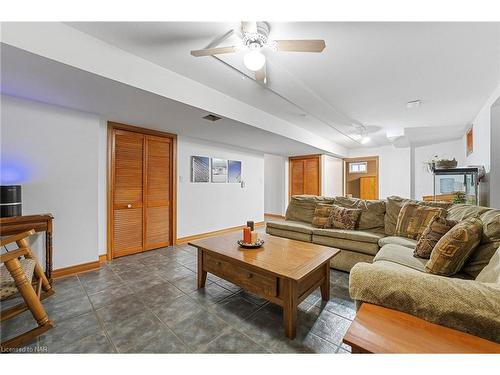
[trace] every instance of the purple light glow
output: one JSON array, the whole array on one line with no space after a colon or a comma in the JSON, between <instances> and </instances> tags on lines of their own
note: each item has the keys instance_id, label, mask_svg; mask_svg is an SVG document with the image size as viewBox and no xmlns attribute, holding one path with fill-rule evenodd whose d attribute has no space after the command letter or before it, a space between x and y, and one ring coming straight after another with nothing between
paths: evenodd
<instances>
[{"instance_id":1,"label":"purple light glow","mask_svg":"<svg viewBox=\"0 0 500 375\"><path fill-rule=\"evenodd\" d=\"M21 161L12 159L2 158L1 162L1 166L0 181L2 185L7 185L20 184L26 182L30 180L31 174L27 166Z\"/></svg>"}]
</instances>

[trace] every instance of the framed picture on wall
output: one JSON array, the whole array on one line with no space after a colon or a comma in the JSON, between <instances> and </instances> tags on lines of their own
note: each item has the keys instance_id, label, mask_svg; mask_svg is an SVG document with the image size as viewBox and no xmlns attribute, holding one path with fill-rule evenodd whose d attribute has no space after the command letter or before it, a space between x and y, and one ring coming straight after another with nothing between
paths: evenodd
<instances>
[{"instance_id":1,"label":"framed picture on wall","mask_svg":"<svg viewBox=\"0 0 500 375\"><path fill-rule=\"evenodd\" d=\"M211 172L212 178L212 183L225 183L227 182L228 172L228 167L227 160L225 159L212 158L212 165L211 169L212 173Z\"/></svg>"},{"instance_id":2,"label":"framed picture on wall","mask_svg":"<svg viewBox=\"0 0 500 375\"><path fill-rule=\"evenodd\" d=\"M208 157L196 156L191 156L191 182L204 182L208 183L210 180L210 168L209 164L210 160Z\"/></svg>"},{"instance_id":3,"label":"framed picture on wall","mask_svg":"<svg viewBox=\"0 0 500 375\"><path fill-rule=\"evenodd\" d=\"M228 160L228 182L231 183L241 183L241 161Z\"/></svg>"},{"instance_id":4,"label":"framed picture on wall","mask_svg":"<svg viewBox=\"0 0 500 375\"><path fill-rule=\"evenodd\" d=\"M468 156L473 153L473 126L472 126L467 130L466 135L466 155Z\"/></svg>"}]
</instances>

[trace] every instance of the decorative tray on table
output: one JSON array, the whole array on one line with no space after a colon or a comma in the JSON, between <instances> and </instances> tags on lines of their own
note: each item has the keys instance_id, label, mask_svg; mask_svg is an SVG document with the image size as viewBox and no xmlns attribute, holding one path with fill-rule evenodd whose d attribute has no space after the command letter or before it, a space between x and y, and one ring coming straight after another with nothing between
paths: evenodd
<instances>
[{"instance_id":1,"label":"decorative tray on table","mask_svg":"<svg viewBox=\"0 0 500 375\"><path fill-rule=\"evenodd\" d=\"M258 239L256 243L247 243L242 240L238 240L237 242L240 247L247 248L257 248L261 247L264 243L264 240L260 239Z\"/></svg>"}]
</instances>

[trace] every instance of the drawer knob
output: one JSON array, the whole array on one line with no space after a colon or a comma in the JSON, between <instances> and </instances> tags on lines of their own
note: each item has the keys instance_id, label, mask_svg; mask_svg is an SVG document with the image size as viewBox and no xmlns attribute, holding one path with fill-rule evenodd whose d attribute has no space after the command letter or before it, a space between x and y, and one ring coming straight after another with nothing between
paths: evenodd
<instances>
[{"instance_id":1,"label":"drawer knob","mask_svg":"<svg viewBox=\"0 0 500 375\"><path fill-rule=\"evenodd\" d=\"M218 266L222 266L222 264L219 260L217 263Z\"/></svg>"},{"instance_id":2,"label":"drawer knob","mask_svg":"<svg viewBox=\"0 0 500 375\"><path fill-rule=\"evenodd\" d=\"M249 273L248 276L248 278L253 278L253 274L251 273Z\"/></svg>"},{"instance_id":3,"label":"drawer knob","mask_svg":"<svg viewBox=\"0 0 500 375\"><path fill-rule=\"evenodd\" d=\"M132 204L127 204L127 208L132 208Z\"/></svg>"}]
</instances>

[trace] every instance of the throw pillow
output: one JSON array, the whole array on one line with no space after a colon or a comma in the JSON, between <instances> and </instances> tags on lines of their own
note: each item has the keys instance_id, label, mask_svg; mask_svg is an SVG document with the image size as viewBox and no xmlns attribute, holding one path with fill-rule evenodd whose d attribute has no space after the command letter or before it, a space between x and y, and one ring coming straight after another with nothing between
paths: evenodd
<instances>
[{"instance_id":1,"label":"throw pillow","mask_svg":"<svg viewBox=\"0 0 500 375\"><path fill-rule=\"evenodd\" d=\"M332 206L331 204L324 204L321 203L317 204L314 212L314 216L312 222L312 226L318 228L326 228L329 222L329 217L331 212Z\"/></svg>"},{"instance_id":2,"label":"throw pillow","mask_svg":"<svg viewBox=\"0 0 500 375\"><path fill-rule=\"evenodd\" d=\"M430 273L446 276L450 276L459 272L468 258L480 242L482 234L482 223L480 219L475 218L471 218L460 222L447 232L437 243L432 252L429 260L426 264L426 271Z\"/></svg>"},{"instance_id":3,"label":"throw pillow","mask_svg":"<svg viewBox=\"0 0 500 375\"><path fill-rule=\"evenodd\" d=\"M487 283L493 283L500 284L500 247L499 247L486 266L478 275L475 280L480 282Z\"/></svg>"},{"instance_id":4,"label":"throw pillow","mask_svg":"<svg viewBox=\"0 0 500 375\"><path fill-rule=\"evenodd\" d=\"M414 252L414 257L418 257L422 258L429 259L432 251L435 246L441 237L445 235L453 226L458 223L455 221L449 220L439 216L435 216L430 222L427 228L425 229L416 245Z\"/></svg>"},{"instance_id":5,"label":"throw pillow","mask_svg":"<svg viewBox=\"0 0 500 375\"><path fill-rule=\"evenodd\" d=\"M351 230L355 229L358 224L361 215L362 209L356 209L346 208L336 205L332 205L331 214L330 212L328 227L333 228L346 229Z\"/></svg>"},{"instance_id":6,"label":"throw pillow","mask_svg":"<svg viewBox=\"0 0 500 375\"><path fill-rule=\"evenodd\" d=\"M345 208L356 209L362 210L357 229L364 230L384 227L384 217L386 209L386 203L382 200L365 200L354 198L340 197L336 197L334 204L341 206Z\"/></svg>"},{"instance_id":7,"label":"throw pillow","mask_svg":"<svg viewBox=\"0 0 500 375\"><path fill-rule=\"evenodd\" d=\"M319 196L305 195L298 195L292 196L286 211L285 218L287 220L307 222L308 223L312 223L314 215L315 208L318 203L322 203L333 204L333 198L323 197Z\"/></svg>"},{"instance_id":8,"label":"throw pillow","mask_svg":"<svg viewBox=\"0 0 500 375\"><path fill-rule=\"evenodd\" d=\"M429 207L421 205L417 203L407 202L400 211L396 227L396 235L398 236L410 238L418 240L431 221L436 216L446 217L446 210L436 207Z\"/></svg>"},{"instance_id":9,"label":"throw pillow","mask_svg":"<svg viewBox=\"0 0 500 375\"><path fill-rule=\"evenodd\" d=\"M443 202L419 201L407 199L401 197L395 196L387 197L386 206L386 211L384 221L385 234L392 236L396 235L396 227L399 214L401 210L405 203L409 202L418 204L424 206L433 207L437 207L447 209L451 207L454 204L450 202Z\"/></svg>"}]
</instances>

